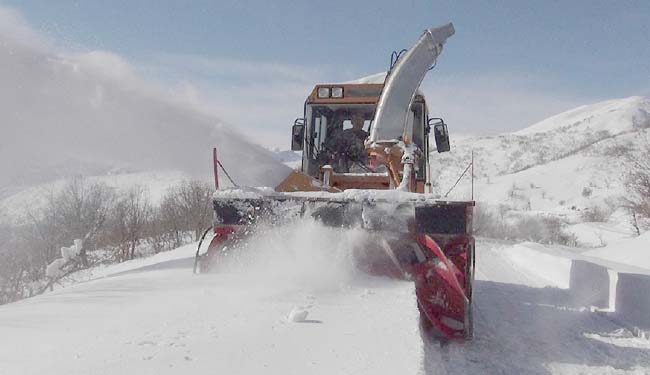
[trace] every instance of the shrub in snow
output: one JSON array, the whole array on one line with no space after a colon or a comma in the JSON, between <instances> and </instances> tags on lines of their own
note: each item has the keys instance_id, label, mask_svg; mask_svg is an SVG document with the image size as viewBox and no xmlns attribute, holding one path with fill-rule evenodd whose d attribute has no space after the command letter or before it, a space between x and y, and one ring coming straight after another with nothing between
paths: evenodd
<instances>
[{"instance_id":1,"label":"shrub in snow","mask_svg":"<svg viewBox=\"0 0 650 375\"><path fill-rule=\"evenodd\" d=\"M577 239L575 235L564 231L562 221L557 218L538 215L533 215L517 216L514 211L510 211L510 215L507 215L508 211L507 206L501 206L497 208L491 207L483 203L478 203L475 208L473 218L474 234L494 238L514 240L522 240L543 243L553 243L571 246L577 246Z\"/></svg>"},{"instance_id":2,"label":"shrub in snow","mask_svg":"<svg viewBox=\"0 0 650 375\"><path fill-rule=\"evenodd\" d=\"M587 222L606 222L611 214L611 210L607 207L596 205L597 206L590 207L583 210L581 215L583 220Z\"/></svg>"}]
</instances>

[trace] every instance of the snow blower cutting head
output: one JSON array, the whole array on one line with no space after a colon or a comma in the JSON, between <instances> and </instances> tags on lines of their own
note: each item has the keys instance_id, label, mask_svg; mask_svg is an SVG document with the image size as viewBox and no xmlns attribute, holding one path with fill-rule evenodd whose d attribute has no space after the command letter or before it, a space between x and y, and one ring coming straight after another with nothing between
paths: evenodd
<instances>
[{"instance_id":1,"label":"snow blower cutting head","mask_svg":"<svg viewBox=\"0 0 650 375\"><path fill-rule=\"evenodd\" d=\"M201 271L218 268L219 260L236 249L236 244L254 233L258 224L281 225L305 217L313 218L329 226L344 228L363 228L371 233L373 239L356 259L360 269L371 273L414 279L423 326L442 337L458 339L471 337L471 287L473 275L472 201L455 202L436 200L431 191L429 135L433 127L437 152L450 151L446 124L440 118L430 118L425 98L418 90L421 82L442 51L443 44L454 32L453 25L448 25L426 30L411 49L397 56L386 76L339 84L320 84L315 86L304 104L304 116L296 120L292 128L292 150L302 150L302 166L274 188L244 188L217 190L214 196L215 221L214 236L206 253L196 258ZM215 180L218 185L217 170L218 160L215 153Z\"/></svg>"}]
</instances>

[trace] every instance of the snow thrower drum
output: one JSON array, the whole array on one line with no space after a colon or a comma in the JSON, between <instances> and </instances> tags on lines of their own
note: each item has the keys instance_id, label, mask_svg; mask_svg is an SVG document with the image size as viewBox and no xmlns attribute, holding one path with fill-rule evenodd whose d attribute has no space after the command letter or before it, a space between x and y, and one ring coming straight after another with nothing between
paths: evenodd
<instances>
[{"instance_id":1,"label":"snow thrower drum","mask_svg":"<svg viewBox=\"0 0 650 375\"><path fill-rule=\"evenodd\" d=\"M378 251L367 251L354 257L358 268L370 274L409 279L415 282L417 303L421 316L422 327L436 336L448 339L466 339L472 337L472 285L474 274L474 241L471 235L472 214L474 202L460 202L419 200L395 201L373 200L353 200L306 197L293 194L277 194L273 196L241 199L217 198L213 199L215 214L214 236L206 253L197 258L200 273L218 269L220 260L231 252L236 250L238 241L243 241L254 232L257 225L282 225L296 219L310 217L326 226L341 228L361 228L370 232L376 240L372 244Z\"/></svg>"}]
</instances>

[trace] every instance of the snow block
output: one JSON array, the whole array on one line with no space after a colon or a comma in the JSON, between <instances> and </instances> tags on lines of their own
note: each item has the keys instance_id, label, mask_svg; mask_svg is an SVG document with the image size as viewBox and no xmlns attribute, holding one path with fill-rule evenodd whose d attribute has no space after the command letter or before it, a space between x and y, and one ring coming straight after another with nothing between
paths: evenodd
<instances>
[{"instance_id":1,"label":"snow block","mask_svg":"<svg viewBox=\"0 0 650 375\"><path fill-rule=\"evenodd\" d=\"M587 307L594 306L600 308L612 308L609 305L610 297L610 278L607 268L584 260L572 260L570 272L570 284L569 289L572 301L577 306L583 306Z\"/></svg>"},{"instance_id":2,"label":"snow block","mask_svg":"<svg viewBox=\"0 0 650 375\"><path fill-rule=\"evenodd\" d=\"M623 273L618 273L618 282L616 292L616 316L623 321L642 329L650 329L650 276L641 274Z\"/></svg>"}]
</instances>

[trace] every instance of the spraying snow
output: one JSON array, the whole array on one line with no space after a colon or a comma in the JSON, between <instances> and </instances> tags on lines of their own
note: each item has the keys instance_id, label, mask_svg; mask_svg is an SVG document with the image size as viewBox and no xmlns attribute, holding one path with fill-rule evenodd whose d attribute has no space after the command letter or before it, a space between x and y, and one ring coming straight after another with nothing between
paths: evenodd
<instances>
[{"instance_id":1,"label":"spraying snow","mask_svg":"<svg viewBox=\"0 0 650 375\"><path fill-rule=\"evenodd\" d=\"M289 168L274 160L270 152L246 140L250 135L242 136L213 117L197 110L179 95L140 79L135 69L126 60L110 52L100 51L73 54L59 51L46 44L29 42L34 38L19 37L0 27L0 105L0 111L3 115L0 128L0 190L50 181L57 178L80 174L87 176L101 174L119 168L142 170L177 169L195 176L203 176L211 172L211 148L216 145L220 152L220 159L238 184L257 186L275 186L291 172Z\"/></svg>"},{"instance_id":2,"label":"spraying snow","mask_svg":"<svg viewBox=\"0 0 650 375\"><path fill-rule=\"evenodd\" d=\"M335 292L345 287L359 277L354 265L353 250L366 240L367 234L361 230L326 227L312 219L302 219L280 226L260 226L254 235L246 239L245 243L240 243L224 258L217 259L221 266L217 265L220 271L238 275L250 282L265 284L277 290L303 290L309 292Z\"/></svg>"}]
</instances>

